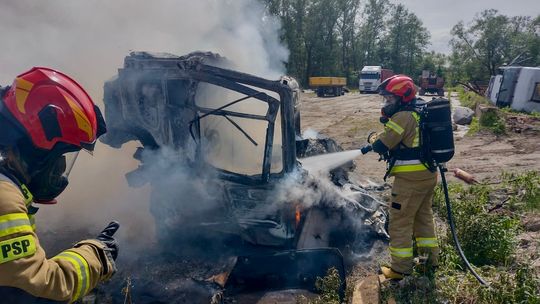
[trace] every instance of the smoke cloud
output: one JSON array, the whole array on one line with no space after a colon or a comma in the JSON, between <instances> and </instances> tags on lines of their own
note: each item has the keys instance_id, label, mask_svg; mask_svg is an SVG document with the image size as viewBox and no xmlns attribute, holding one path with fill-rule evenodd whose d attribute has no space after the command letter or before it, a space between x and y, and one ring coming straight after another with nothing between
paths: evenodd
<instances>
[{"instance_id":1,"label":"smoke cloud","mask_svg":"<svg viewBox=\"0 0 540 304\"><path fill-rule=\"evenodd\" d=\"M288 51L279 41L278 31L280 27L278 20L267 15L263 6L256 0L214 0L182 1L170 0L149 1L119 0L114 1L100 0L76 1L51 0L47 1L20 0L16 1L1 1L0 6L0 27L2 31L2 55L0 59L0 85L10 85L15 76L35 66L45 66L57 69L73 77L83 86L102 109L103 83L112 77L123 64L123 58L132 50L166 52L181 55L197 50L216 52L230 60L241 71L275 79L284 73L284 63L288 57ZM146 186L136 189L128 186L124 174L136 168L139 162L131 157L138 144L133 141L117 151L98 142L93 156L81 154L71 174L69 187L59 199L59 205L42 207L37 220L41 231L64 229L87 229L89 233L97 232L113 218L119 220L122 225L117 235L127 243L143 240L152 242L154 234L154 220L149 212L150 188ZM183 175L176 181L183 182Z\"/></svg>"}]
</instances>

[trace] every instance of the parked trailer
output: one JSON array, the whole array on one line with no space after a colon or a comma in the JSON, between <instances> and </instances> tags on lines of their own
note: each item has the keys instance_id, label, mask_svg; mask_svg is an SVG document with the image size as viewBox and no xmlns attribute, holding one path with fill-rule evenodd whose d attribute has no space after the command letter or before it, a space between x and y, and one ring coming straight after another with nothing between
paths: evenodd
<instances>
[{"instance_id":1,"label":"parked trailer","mask_svg":"<svg viewBox=\"0 0 540 304\"><path fill-rule=\"evenodd\" d=\"M326 95L339 96L344 95L344 88L346 85L346 78L342 77L309 77L309 84L317 93L317 97L322 97Z\"/></svg>"},{"instance_id":2,"label":"parked trailer","mask_svg":"<svg viewBox=\"0 0 540 304\"><path fill-rule=\"evenodd\" d=\"M519 111L534 112L540 112L540 67L527 67L511 66L500 68L501 74L492 77L486 96L495 104L500 107L510 107L515 110Z\"/></svg>"}]
</instances>

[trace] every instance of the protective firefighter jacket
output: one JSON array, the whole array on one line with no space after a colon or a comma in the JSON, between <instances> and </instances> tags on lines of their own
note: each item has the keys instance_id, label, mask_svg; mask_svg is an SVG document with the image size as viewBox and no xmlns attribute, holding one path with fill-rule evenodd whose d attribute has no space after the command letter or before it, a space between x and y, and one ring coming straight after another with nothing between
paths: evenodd
<instances>
[{"instance_id":1,"label":"protective firefighter jacket","mask_svg":"<svg viewBox=\"0 0 540 304\"><path fill-rule=\"evenodd\" d=\"M399 155L409 154L414 155L414 153L405 153L414 150L420 150L420 134L419 125L420 117L416 112L410 111L399 111L393 115L385 125L385 131L377 137L390 151L390 156L395 157ZM422 163L419 153L416 157L410 157L407 159L396 159L390 172L390 176L397 176L415 180L422 180L435 178L436 174L428 170L427 166Z\"/></svg>"},{"instance_id":2,"label":"protective firefighter jacket","mask_svg":"<svg viewBox=\"0 0 540 304\"><path fill-rule=\"evenodd\" d=\"M47 302L28 300L37 298L48 299L64 303L74 301L81 298L94 288L99 282L107 279L112 275L115 268L112 259L108 258L104 250L106 246L97 240L84 240L48 260L36 235L32 217L28 215L25 199L20 189L14 184L4 178L0 178L0 303L22 303ZM13 300L13 294L18 298Z\"/></svg>"},{"instance_id":3,"label":"protective firefighter jacket","mask_svg":"<svg viewBox=\"0 0 540 304\"><path fill-rule=\"evenodd\" d=\"M409 155L409 157L396 158L389 174L395 176L391 195L392 199L389 210L389 224L391 267L393 271L403 274L412 274L413 262L413 236L419 254L427 256L430 264L434 266L438 264L439 249L433 220L432 203L434 191L437 181L436 173L430 171L414 153L405 153L420 148L420 142L419 117L417 113L410 111L400 111L393 115L385 125L385 131L379 136L379 140L390 150L390 157Z\"/></svg>"}]
</instances>

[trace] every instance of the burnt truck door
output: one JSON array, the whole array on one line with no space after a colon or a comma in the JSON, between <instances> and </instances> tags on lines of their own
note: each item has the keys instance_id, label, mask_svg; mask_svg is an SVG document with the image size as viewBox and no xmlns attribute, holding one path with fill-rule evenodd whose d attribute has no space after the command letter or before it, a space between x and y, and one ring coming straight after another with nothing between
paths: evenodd
<instances>
[{"instance_id":1,"label":"burnt truck door","mask_svg":"<svg viewBox=\"0 0 540 304\"><path fill-rule=\"evenodd\" d=\"M272 177L278 177L293 170L296 162L294 123L294 107L292 99L292 89L278 81L271 81L250 75L199 63L185 62L178 63L179 68L184 71L190 78L198 82L197 93L193 104L197 114L190 124L190 132L196 143L198 162L204 162L219 170L221 178L245 184L265 184Z\"/></svg>"}]
</instances>

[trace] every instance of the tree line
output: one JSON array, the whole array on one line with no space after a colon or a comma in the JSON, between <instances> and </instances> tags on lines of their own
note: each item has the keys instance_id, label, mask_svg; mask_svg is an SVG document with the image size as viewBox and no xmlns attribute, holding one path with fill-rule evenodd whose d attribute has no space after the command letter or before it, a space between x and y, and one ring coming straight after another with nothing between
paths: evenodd
<instances>
[{"instance_id":1,"label":"tree line","mask_svg":"<svg viewBox=\"0 0 540 304\"><path fill-rule=\"evenodd\" d=\"M339 76L346 77L350 86L357 86L358 72L366 65L380 65L395 72L410 75L414 80L426 69L448 78L451 82L475 80L485 80L496 73L499 66L510 63L536 66L540 64L540 15L534 19L526 16L510 17L499 14L497 10L487 10L478 14L473 21L467 24L461 21L452 28L451 53L447 55L427 50L432 36L419 17L401 4L393 4L388 0L261 0L267 7L269 12L280 19L282 24L281 39L289 48L290 54L286 67L288 74L297 78L306 87L310 76Z\"/></svg>"}]
</instances>

